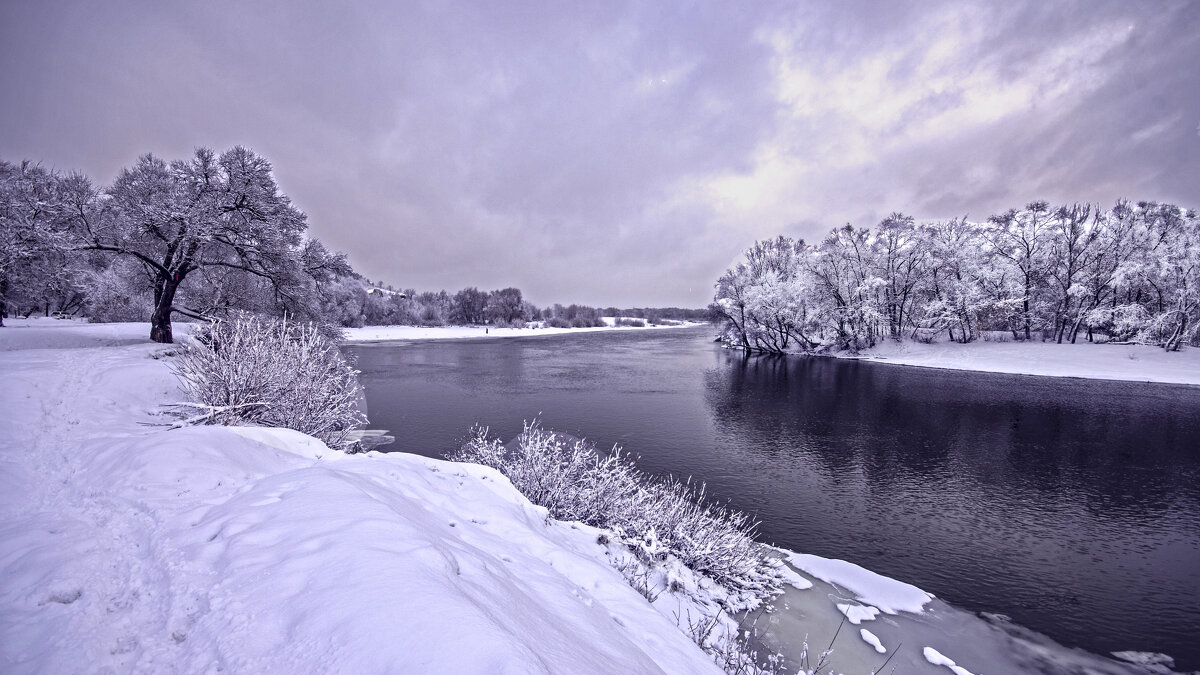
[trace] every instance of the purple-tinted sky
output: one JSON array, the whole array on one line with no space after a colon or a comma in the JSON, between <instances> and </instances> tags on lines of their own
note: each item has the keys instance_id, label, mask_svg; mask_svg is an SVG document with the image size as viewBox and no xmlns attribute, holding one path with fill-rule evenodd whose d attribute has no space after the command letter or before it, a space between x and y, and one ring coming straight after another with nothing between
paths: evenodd
<instances>
[{"instance_id":1,"label":"purple-tinted sky","mask_svg":"<svg viewBox=\"0 0 1200 675\"><path fill-rule=\"evenodd\" d=\"M1110 203L1118 197L1164 200L1200 208L1200 1L938 2L558 2L190 2L12 2L0 6L0 157L83 171L105 184L142 152L185 158L197 144L220 149L243 143L272 160L282 189L310 216L311 230L370 278L417 289L518 286L536 303L704 306L716 277L751 241L781 233L815 239L837 224L870 225L894 210L925 218L987 215L1036 199Z\"/></svg>"}]
</instances>

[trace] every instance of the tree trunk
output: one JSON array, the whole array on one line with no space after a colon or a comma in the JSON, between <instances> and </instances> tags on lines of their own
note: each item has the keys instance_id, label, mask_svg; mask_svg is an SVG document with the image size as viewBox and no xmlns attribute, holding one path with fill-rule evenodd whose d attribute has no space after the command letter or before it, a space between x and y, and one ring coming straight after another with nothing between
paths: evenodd
<instances>
[{"instance_id":1,"label":"tree trunk","mask_svg":"<svg viewBox=\"0 0 1200 675\"><path fill-rule=\"evenodd\" d=\"M171 279L163 279L156 284L155 293L155 306L151 319L151 328L150 339L155 342L167 344L173 342L173 336L171 318L174 296L178 287L178 282Z\"/></svg>"},{"instance_id":2,"label":"tree trunk","mask_svg":"<svg viewBox=\"0 0 1200 675\"><path fill-rule=\"evenodd\" d=\"M1027 275L1026 279L1023 303L1024 332L1026 341L1031 340L1031 328L1029 294L1031 289L1029 280Z\"/></svg>"},{"instance_id":3,"label":"tree trunk","mask_svg":"<svg viewBox=\"0 0 1200 675\"><path fill-rule=\"evenodd\" d=\"M6 275L0 273L0 327L4 326L3 319L7 317L7 308L6 295L8 291L8 287L9 283Z\"/></svg>"}]
</instances>

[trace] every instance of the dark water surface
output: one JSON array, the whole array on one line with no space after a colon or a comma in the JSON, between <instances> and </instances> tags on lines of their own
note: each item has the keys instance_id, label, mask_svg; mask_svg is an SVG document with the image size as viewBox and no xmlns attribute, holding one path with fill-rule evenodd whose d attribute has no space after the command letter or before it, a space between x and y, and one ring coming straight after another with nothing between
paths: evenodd
<instances>
[{"instance_id":1,"label":"dark water surface","mask_svg":"<svg viewBox=\"0 0 1200 675\"><path fill-rule=\"evenodd\" d=\"M520 431L523 420L540 417L545 427L591 439L601 446L621 445L639 456L645 470L695 476L707 482L711 492L759 515L763 539L789 549L843 559L910 583L968 610L1002 613L1065 644L1103 653L1120 649L1172 654L1181 669L1200 669L1200 388L961 372L827 359L744 357L713 345L709 328L642 332L587 333L557 337L367 345L347 348L358 356L372 427L391 429L397 440L389 449L436 456L456 446L475 421L507 439Z\"/></svg>"}]
</instances>

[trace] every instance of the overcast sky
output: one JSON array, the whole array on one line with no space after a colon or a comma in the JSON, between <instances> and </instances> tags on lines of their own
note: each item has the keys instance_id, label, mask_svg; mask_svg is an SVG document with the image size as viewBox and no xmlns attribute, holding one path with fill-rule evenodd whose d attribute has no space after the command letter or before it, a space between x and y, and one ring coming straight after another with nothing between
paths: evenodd
<instances>
[{"instance_id":1,"label":"overcast sky","mask_svg":"<svg viewBox=\"0 0 1200 675\"><path fill-rule=\"evenodd\" d=\"M0 9L0 157L85 172L104 185L143 152L180 159L202 144L219 150L241 143L272 160L281 188L309 215L311 230L371 279L418 289L519 286L534 303L704 306L717 276L754 240L782 233L814 240L838 224L872 225L894 210L925 218L989 215L1037 199L1110 203L1118 197L1162 200L1200 208L1200 1L1108 1L798 2L431 2L69 2L5 0Z\"/></svg>"}]
</instances>

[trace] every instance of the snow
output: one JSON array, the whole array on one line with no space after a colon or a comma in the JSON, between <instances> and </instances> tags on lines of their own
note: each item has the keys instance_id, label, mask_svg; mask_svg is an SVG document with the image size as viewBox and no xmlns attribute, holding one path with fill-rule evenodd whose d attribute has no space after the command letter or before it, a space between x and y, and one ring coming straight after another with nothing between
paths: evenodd
<instances>
[{"instance_id":1,"label":"snow","mask_svg":"<svg viewBox=\"0 0 1200 675\"><path fill-rule=\"evenodd\" d=\"M789 567L783 566L779 570L784 582L799 590L806 590L813 588L813 583Z\"/></svg>"},{"instance_id":2,"label":"snow","mask_svg":"<svg viewBox=\"0 0 1200 675\"><path fill-rule=\"evenodd\" d=\"M937 650L931 647L925 647L923 650L924 657L930 663L934 665L946 666L957 675L972 675L972 673L963 667L956 665L956 662L943 655Z\"/></svg>"},{"instance_id":3,"label":"snow","mask_svg":"<svg viewBox=\"0 0 1200 675\"><path fill-rule=\"evenodd\" d=\"M663 589L678 584L689 594L703 595L705 582L670 564L644 577L658 597L650 604L616 570L620 546L593 528L550 520L493 470L397 453L346 456L300 433L279 429L199 427L165 430L156 406L181 397L166 364L171 347L149 343L147 324L90 324L49 319L14 322L0 331L0 624L0 672L116 672L719 672L684 632L698 607ZM1068 649L1012 624L991 622L933 598L919 589L843 561L778 550L794 569L775 612L749 614L767 644L795 658L802 645L832 645L836 672L870 672L889 656L900 672L1063 672L1126 673L1135 666ZM855 611L870 614L875 621L856 638L842 626ZM1121 653L1162 670L1169 656ZM916 645L953 644L955 660Z\"/></svg>"},{"instance_id":4,"label":"snow","mask_svg":"<svg viewBox=\"0 0 1200 675\"><path fill-rule=\"evenodd\" d=\"M787 552L787 561L797 568L823 581L851 591L863 605L869 605L888 614L895 614L899 612L921 613L926 605L933 599L931 595L912 585L886 577L846 561L822 558L813 555L791 552Z\"/></svg>"},{"instance_id":5,"label":"snow","mask_svg":"<svg viewBox=\"0 0 1200 675\"><path fill-rule=\"evenodd\" d=\"M1160 348L1147 345L1079 343L1073 345L1048 342L997 342L979 341L966 344L939 342L928 344L911 341L886 340L873 348L861 351L857 356L838 355L843 358L853 358L898 364L951 369L1048 376L1200 385L1200 349L1184 347L1178 352L1167 352Z\"/></svg>"},{"instance_id":6,"label":"snow","mask_svg":"<svg viewBox=\"0 0 1200 675\"><path fill-rule=\"evenodd\" d=\"M1147 673L1171 673L1175 663L1172 657L1165 654L1154 652L1128 651L1116 651L1111 654L1122 661L1141 666Z\"/></svg>"},{"instance_id":7,"label":"snow","mask_svg":"<svg viewBox=\"0 0 1200 675\"><path fill-rule=\"evenodd\" d=\"M865 621L874 621L879 614L879 610L874 607L865 605L845 603L836 604L838 609L852 625L858 625Z\"/></svg>"},{"instance_id":8,"label":"snow","mask_svg":"<svg viewBox=\"0 0 1200 675\"><path fill-rule=\"evenodd\" d=\"M93 672L659 672L720 672L666 614L632 589L611 565L594 529L551 521L494 470L400 454L343 455L300 433L281 429L200 427L166 430L155 406L181 396L162 356L164 346L147 342L145 324L92 325L50 320L0 330L0 533L0 672Z\"/></svg>"},{"instance_id":9,"label":"snow","mask_svg":"<svg viewBox=\"0 0 1200 675\"><path fill-rule=\"evenodd\" d=\"M143 322L111 323L89 323L80 319L63 319L32 317L28 319L6 319L0 346L0 350L109 346L123 344L144 344L149 340L150 324ZM370 326L359 328L345 328L346 342L357 343L403 340L469 339L529 337L608 331L645 331L697 326L702 324L694 322L658 325L648 324L644 327L615 326L613 317L605 317L607 327L569 328L537 327L517 328L498 328L482 326L448 326L432 327L410 326ZM172 325L177 340L187 334L193 324L177 322Z\"/></svg>"},{"instance_id":10,"label":"snow","mask_svg":"<svg viewBox=\"0 0 1200 675\"><path fill-rule=\"evenodd\" d=\"M5 325L0 330L0 351L28 349L109 346L123 344L143 344L149 342L150 324L141 322L123 323L88 323L84 320L32 317L27 319L5 318ZM186 333L190 324L174 324L174 330L177 337Z\"/></svg>"},{"instance_id":11,"label":"snow","mask_svg":"<svg viewBox=\"0 0 1200 675\"><path fill-rule=\"evenodd\" d=\"M666 325L647 325L642 328L627 326L615 326L613 317L605 317L606 327L567 328L541 327L511 328L501 328L481 326L447 326L431 327L409 326L372 326L344 329L346 341L351 343L402 340L415 340L530 337L604 331L653 330L696 326L701 324L692 322Z\"/></svg>"},{"instance_id":12,"label":"snow","mask_svg":"<svg viewBox=\"0 0 1200 675\"><path fill-rule=\"evenodd\" d=\"M887 650L877 636L867 629L865 628L860 629L860 635L865 642L873 647L880 654L886 653Z\"/></svg>"}]
</instances>

